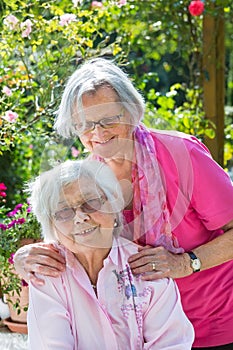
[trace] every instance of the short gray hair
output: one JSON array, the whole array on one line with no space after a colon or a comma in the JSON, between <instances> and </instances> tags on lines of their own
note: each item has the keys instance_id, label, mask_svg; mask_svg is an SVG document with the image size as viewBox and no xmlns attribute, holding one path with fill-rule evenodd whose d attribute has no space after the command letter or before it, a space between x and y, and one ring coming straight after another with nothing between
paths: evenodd
<instances>
[{"instance_id":1,"label":"short gray hair","mask_svg":"<svg viewBox=\"0 0 233 350\"><path fill-rule=\"evenodd\" d=\"M71 75L64 90L54 127L58 134L66 138L78 135L74 128L72 116L75 102L80 113L82 110L82 98L83 94L96 92L95 91L99 88L106 85L111 87L117 94L119 98L119 101L122 105L129 113L131 117L131 121L132 125L137 125L143 116L145 108L144 100L141 94L136 89L128 77L127 74L111 61L107 59L97 58L86 62Z\"/></svg>"},{"instance_id":2,"label":"short gray hair","mask_svg":"<svg viewBox=\"0 0 233 350\"><path fill-rule=\"evenodd\" d=\"M68 160L58 165L54 168L41 174L34 182L29 183L27 190L30 194L29 200L33 211L41 225L42 229L42 234L45 240L46 241L57 240L57 238L53 222L53 216L54 209L58 205L63 188L68 185L84 177L88 178L96 184L97 188L103 191L111 205L112 213L115 213L118 227L114 229L114 235L118 235L119 231L122 227L122 216L121 212L124 207L124 201L120 185L110 167L102 162L92 160L88 159L74 161Z\"/></svg>"}]
</instances>

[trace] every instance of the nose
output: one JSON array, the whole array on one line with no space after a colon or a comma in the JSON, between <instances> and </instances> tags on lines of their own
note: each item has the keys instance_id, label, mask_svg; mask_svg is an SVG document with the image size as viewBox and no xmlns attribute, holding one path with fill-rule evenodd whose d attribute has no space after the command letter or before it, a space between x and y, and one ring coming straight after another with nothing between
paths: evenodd
<instances>
[{"instance_id":1,"label":"nose","mask_svg":"<svg viewBox=\"0 0 233 350\"><path fill-rule=\"evenodd\" d=\"M83 212L78 208L75 211L75 215L74 219L75 223L82 223L88 221L90 219L89 215Z\"/></svg>"},{"instance_id":2,"label":"nose","mask_svg":"<svg viewBox=\"0 0 233 350\"><path fill-rule=\"evenodd\" d=\"M95 127L92 131L92 133L96 133L94 134L101 137L106 131L106 129L105 129L98 124L95 124Z\"/></svg>"}]
</instances>

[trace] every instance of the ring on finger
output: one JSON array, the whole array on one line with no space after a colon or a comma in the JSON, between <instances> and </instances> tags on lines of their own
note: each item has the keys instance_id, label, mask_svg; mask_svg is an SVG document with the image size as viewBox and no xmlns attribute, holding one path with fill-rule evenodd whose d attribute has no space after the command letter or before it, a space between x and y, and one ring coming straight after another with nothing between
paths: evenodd
<instances>
[{"instance_id":1,"label":"ring on finger","mask_svg":"<svg viewBox=\"0 0 233 350\"><path fill-rule=\"evenodd\" d=\"M151 263L152 267L152 271L156 271L156 266L155 262L153 262Z\"/></svg>"}]
</instances>

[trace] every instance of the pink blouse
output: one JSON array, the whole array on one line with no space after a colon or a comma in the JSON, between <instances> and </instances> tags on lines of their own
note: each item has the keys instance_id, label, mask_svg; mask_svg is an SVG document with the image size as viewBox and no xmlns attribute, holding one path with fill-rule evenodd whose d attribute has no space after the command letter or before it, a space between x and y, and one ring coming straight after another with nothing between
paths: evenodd
<instances>
[{"instance_id":1,"label":"pink blouse","mask_svg":"<svg viewBox=\"0 0 233 350\"><path fill-rule=\"evenodd\" d=\"M137 245L123 238L114 239L114 244L99 273L97 287L97 297L83 267L71 252L67 250L62 246L58 246L67 260L67 267L60 277L56 278L46 277L44 286L36 286L29 284L30 296L28 315L29 349L34 350L41 350L45 349L54 350L137 350L141 349L172 350L190 350L194 339L193 328L183 311L177 286L171 279L163 279L151 282L141 280L139 276L133 276L127 262L128 257L137 252Z\"/></svg>"}]
</instances>

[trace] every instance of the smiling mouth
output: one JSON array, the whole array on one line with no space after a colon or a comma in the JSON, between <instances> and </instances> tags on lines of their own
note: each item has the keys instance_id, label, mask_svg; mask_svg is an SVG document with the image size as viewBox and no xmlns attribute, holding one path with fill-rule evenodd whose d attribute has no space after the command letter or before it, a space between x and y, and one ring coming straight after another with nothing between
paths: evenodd
<instances>
[{"instance_id":1,"label":"smiling mouth","mask_svg":"<svg viewBox=\"0 0 233 350\"><path fill-rule=\"evenodd\" d=\"M115 137L112 137L103 141L92 141L95 142L96 144L100 144L100 145L108 143L108 142L114 138Z\"/></svg>"},{"instance_id":2,"label":"smiling mouth","mask_svg":"<svg viewBox=\"0 0 233 350\"><path fill-rule=\"evenodd\" d=\"M96 230L97 226L90 228L79 232L75 232L74 235L79 236L87 235L88 234Z\"/></svg>"}]
</instances>

